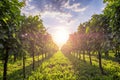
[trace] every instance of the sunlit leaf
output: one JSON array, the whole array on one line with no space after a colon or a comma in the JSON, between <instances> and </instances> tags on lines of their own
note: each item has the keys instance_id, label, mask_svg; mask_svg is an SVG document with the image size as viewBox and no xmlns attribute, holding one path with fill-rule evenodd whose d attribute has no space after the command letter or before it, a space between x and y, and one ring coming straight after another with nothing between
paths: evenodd
<instances>
[{"instance_id":1,"label":"sunlit leaf","mask_svg":"<svg viewBox=\"0 0 120 80\"><path fill-rule=\"evenodd\" d=\"M86 33L90 32L89 31L89 27L86 28Z\"/></svg>"},{"instance_id":2,"label":"sunlit leaf","mask_svg":"<svg viewBox=\"0 0 120 80\"><path fill-rule=\"evenodd\" d=\"M16 35L16 34L14 33L12 34L15 39Z\"/></svg>"}]
</instances>

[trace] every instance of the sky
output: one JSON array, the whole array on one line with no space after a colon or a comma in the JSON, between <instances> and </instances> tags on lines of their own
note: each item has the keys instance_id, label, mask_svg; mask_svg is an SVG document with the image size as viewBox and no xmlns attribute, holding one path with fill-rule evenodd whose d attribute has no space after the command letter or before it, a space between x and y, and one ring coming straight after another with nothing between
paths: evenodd
<instances>
[{"instance_id":1,"label":"sky","mask_svg":"<svg viewBox=\"0 0 120 80\"><path fill-rule=\"evenodd\" d=\"M23 9L22 7L22 14L25 14L26 16L33 15L33 16L36 15L41 15L41 17L43 21L43 23L49 33L50 33L53 37L56 32L57 31L61 29L63 29L67 30L69 34L74 32L78 30L77 29L80 23L82 23L89 20L93 14L98 14L102 13L103 8L104 10L105 4L103 4L103 0L26 0L26 5Z\"/></svg>"}]
</instances>

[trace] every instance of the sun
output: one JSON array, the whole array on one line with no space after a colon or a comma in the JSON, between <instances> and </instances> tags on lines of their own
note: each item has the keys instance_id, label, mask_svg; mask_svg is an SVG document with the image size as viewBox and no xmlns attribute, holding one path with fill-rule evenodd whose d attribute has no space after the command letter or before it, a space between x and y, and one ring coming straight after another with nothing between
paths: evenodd
<instances>
[{"instance_id":1,"label":"sun","mask_svg":"<svg viewBox=\"0 0 120 80\"><path fill-rule=\"evenodd\" d=\"M61 29L57 30L54 34L53 38L54 42L59 46L60 49L63 45L64 44L65 44L69 37L69 34L67 30L65 29Z\"/></svg>"}]
</instances>

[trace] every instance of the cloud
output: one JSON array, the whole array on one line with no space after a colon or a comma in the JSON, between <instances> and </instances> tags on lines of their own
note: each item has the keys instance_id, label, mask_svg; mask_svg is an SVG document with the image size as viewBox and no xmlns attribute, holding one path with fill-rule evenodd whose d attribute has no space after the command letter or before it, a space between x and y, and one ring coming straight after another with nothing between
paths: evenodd
<instances>
[{"instance_id":1,"label":"cloud","mask_svg":"<svg viewBox=\"0 0 120 80\"><path fill-rule=\"evenodd\" d=\"M72 17L72 15L68 13L55 12L45 11L46 12L42 12L41 15L44 16L49 15L47 16L54 17L68 17L66 18L71 17Z\"/></svg>"},{"instance_id":2,"label":"cloud","mask_svg":"<svg viewBox=\"0 0 120 80\"><path fill-rule=\"evenodd\" d=\"M70 18L71 20L72 16L70 13L66 13L56 12L44 11L46 12L41 13L41 16L43 19L48 18L54 19L60 23L62 24L67 22L68 23L69 22L70 24Z\"/></svg>"},{"instance_id":3,"label":"cloud","mask_svg":"<svg viewBox=\"0 0 120 80\"><path fill-rule=\"evenodd\" d=\"M59 25L68 25L72 23L73 19L72 18L73 16L70 13L61 13L61 12L49 12L49 11L46 11L46 12L41 13L41 16L43 20L46 21L48 24L53 24L53 25L56 25L59 24ZM51 21L54 21L54 22L51 22ZM50 22L50 23L49 23Z\"/></svg>"},{"instance_id":4,"label":"cloud","mask_svg":"<svg viewBox=\"0 0 120 80\"><path fill-rule=\"evenodd\" d=\"M86 7L78 9L74 9L75 12L82 12L86 10L88 8Z\"/></svg>"},{"instance_id":5,"label":"cloud","mask_svg":"<svg viewBox=\"0 0 120 80\"><path fill-rule=\"evenodd\" d=\"M63 7L72 11L77 12L81 12L85 11L87 7L82 8L80 7L80 3L74 3L71 5L70 6L70 1L67 1L65 5L63 5Z\"/></svg>"},{"instance_id":6,"label":"cloud","mask_svg":"<svg viewBox=\"0 0 120 80\"><path fill-rule=\"evenodd\" d=\"M26 14L27 16L31 15L35 16L33 15L38 15L40 14L43 21L43 25L44 24L46 28L50 28L50 30L48 29L50 33L51 33L55 32L51 30L57 30L54 28L59 27L67 27L64 29L68 29L71 32L75 32L73 31L77 30L77 26L78 26L80 22L84 22L88 20L94 12L100 12L100 10L98 9L103 8L99 6L103 3L99 3L103 1L100 0L26 0L26 6L22 9L22 13Z\"/></svg>"},{"instance_id":7,"label":"cloud","mask_svg":"<svg viewBox=\"0 0 120 80\"><path fill-rule=\"evenodd\" d=\"M65 4L68 0L33 0L29 1L26 2L29 2L30 5L34 5L37 9L38 10L41 12L46 11L46 10L49 11L63 11L61 7L61 6Z\"/></svg>"},{"instance_id":8,"label":"cloud","mask_svg":"<svg viewBox=\"0 0 120 80\"><path fill-rule=\"evenodd\" d=\"M71 32L72 32L77 28L73 28L76 27L73 25L77 23L76 22L80 21L76 18L72 18L74 17L69 13L68 13L54 12L46 11L42 13L41 12L41 16L43 21L46 28L48 28L48 32L52 34L54 34L54 32L58 30L58 29L62 27L62 28L66 29Z\"/></svg>"},{"instance_id":9,"label":"cloud","mask_svg":"<svg viewBox=\"0 0 120 80\"><path fill-rule=\"evenodd\" d=\"M26 7L24 7L30 10L36 9L41 12L48 11L63 12L69 12L71 11L76 12L81 12L86 10L86 6L89 4L86 4L90 1L85 2L87 1L81 0L26 0Z\"/></svg>"},{"instance_id":10,"label":"cloud","mask_svg":"<svg viewBox=\"0 0 120 80\"><path fill-rule=\"evenodd\" d=\"M101 7L101 11L103 11L105 8L107 4L105 4Z\"/></svg>"},{"instance_id":11,"label":"cloud","mask_svg":"<svg viewBox=\"0 0 120 80\"><path fill-rule=\"evenodd\" d=\"M72 5L70 5L69 0L64 6L64 8L70 9L77 8L80 6L80 3L75 3Z\"/></svg>"},{"instance_id":12,"label":"cloud","mask_svg":"<svg viewBox=\"0 0 120 80\"><path fill-rule=\"evenodd\" d=\"M44 24L46 28L50 28L50 30L48 29L50 33L55 32L51 30L56 30L56 27L64 27L64 28L69 30L70 32L74 31L75 24L77 24L79 21L79 19L75 17L74 16L70 11L72 10L74 12L80 12L85 10L85 9L80 7L81 5L80 3L74 3L70 5L70 2L67 0L29 0L31 1L27 1L26 4L25 8L22 9L22 13L26 14L27 16L31 15L35 16L33 15L37 15L40 14ZM73 1L75 2L75 0ZM69 10L66 10L67 9Z\"/></svg>"},{"instance_id":13,"label":"cloud","mask_svg":"<svg viewBox=\"0 0 120 80\"><path fill-rule=\"evenodd\" d=\"M21 10L21 14L23 14L27 16L33 15L31 16L39 15L41 13L39 11L35 10L34 11L34 7L32 7L29 9L26 8L22 8ZM31 9L32 9L33 10L29 10Z\"/></svg>"}]
</instances>

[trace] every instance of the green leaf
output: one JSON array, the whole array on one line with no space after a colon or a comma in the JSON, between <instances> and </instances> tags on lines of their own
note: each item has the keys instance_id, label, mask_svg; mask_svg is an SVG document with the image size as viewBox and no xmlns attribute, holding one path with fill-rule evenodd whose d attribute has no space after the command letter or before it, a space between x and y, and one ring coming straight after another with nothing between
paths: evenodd
<instances>
[{"instance_id":1,"label":"green leaf","mask_svg":"<svg viewBox=\"0 0 120 80\"><path fill-rule=\"evenodd\" d=\"M12 34L13 38L16 38L16 34L14 33Z\"/></svg>"},{"instance_id":2,"label":"green leaf","mask_svg":"<svg viewBox=\"0 0 120 80\"><path fill-rule=\"evenodd\" d=\"M89 31L89 27L86 28L86 33L90 32Z\"/></svg>"},{"instance_id":3,"label":"green leaf","mask_svg":"<svg viewBox=\"0 0 120 80\"><path fill-rule=\"evenodd\" d=\"M8 39L8 36L6 35L4 35L4 38Z\"/></svg>"},{"instance_id":4,"label":"green leaf","mask_svg":"<svg viewBox=\"0 0 120 80\"><path fill-rule=\"evenodd\" d=\"M0 2L0 7L3 6L2 2Z\"/></svg>"},{"instance_id":5,"label":"green leaf","mask_svg":"<svg viewBox=\"0 0 120 80\"><path fill-rule=\"evenodd\" d=\"M7 22L8 18L4 17L6 18L3 18L3 20L7 25Z\"/></svg>"}]
</instances>

